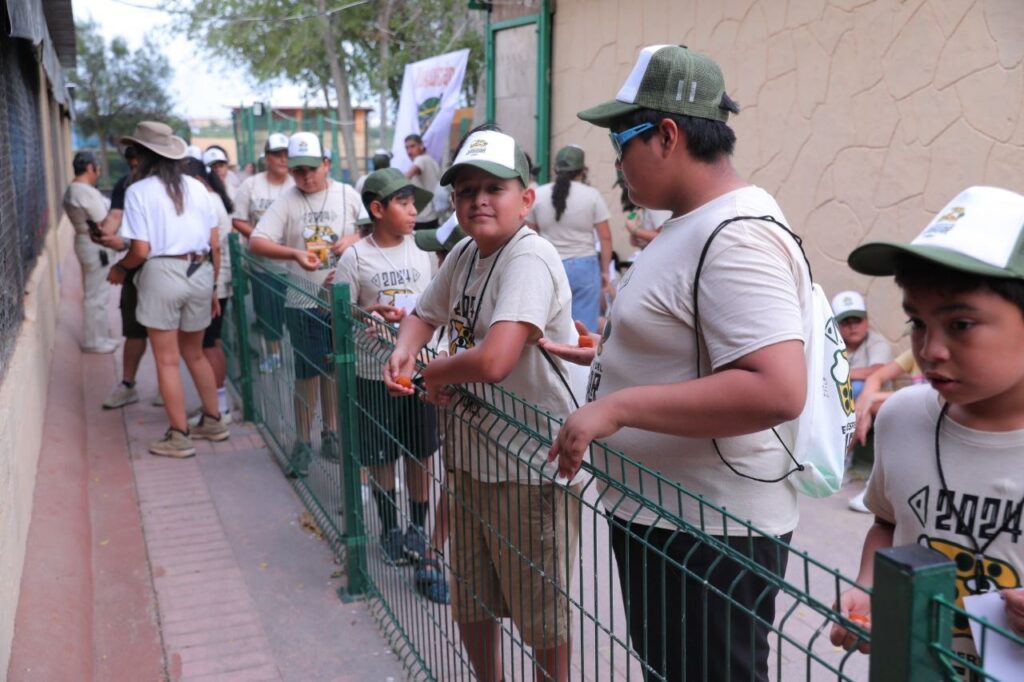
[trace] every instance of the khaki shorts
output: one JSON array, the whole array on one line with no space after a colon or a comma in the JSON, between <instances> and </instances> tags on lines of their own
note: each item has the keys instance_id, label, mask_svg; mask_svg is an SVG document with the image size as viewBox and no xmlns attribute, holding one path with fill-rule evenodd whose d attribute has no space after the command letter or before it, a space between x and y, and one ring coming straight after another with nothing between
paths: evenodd
<instances>
[{"instance_id":1,"label":"khaki shorts","mask_svg":"<svg viewBox=\"0 0 1024 682\"><path fill-rule=\"evenodd\" d=\"M211 322L214 287L213 265L208 261L200 265L190 277L186 275L190 262L182 259L154 257L148 260L135 277L138 293L138 304L136 314L137 321L147 328L159 330L175 330L194 332L205 330Z\"/></svg>"},{"instance_id":2,"label":"khaki shorts","mask_svg":"<svg viewBox=\"0 0 1024 682\"><path fill-rule=\"evenodd\" d=\"M569 595L571 578L578 550L580 518L580 486L536 485L478 482L465 472L449 470L452 616L456 623L473 623L511 617L526 644L536 650L548 649L568 641L571 630Z\"/></svg>"}]
</instances>

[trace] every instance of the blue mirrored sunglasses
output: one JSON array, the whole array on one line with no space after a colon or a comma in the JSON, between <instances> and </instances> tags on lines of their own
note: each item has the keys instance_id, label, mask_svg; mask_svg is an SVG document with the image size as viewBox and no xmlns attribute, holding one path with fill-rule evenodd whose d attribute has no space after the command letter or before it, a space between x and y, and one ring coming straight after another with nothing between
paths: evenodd
<instances>
[{"instance_id":1,"label":"blue mirrored sunglasses","mask_svg":"<svg viewBox=\"0 0 1024 682\"><path fill-rule=\"evenodd\" d=\"M646 122L633 127L618 133L611 131L609 133L612 145L616 153L617 157L621 158L624 146L635 137L655 127L652 123Z\"/></svg>"}]
</instances>

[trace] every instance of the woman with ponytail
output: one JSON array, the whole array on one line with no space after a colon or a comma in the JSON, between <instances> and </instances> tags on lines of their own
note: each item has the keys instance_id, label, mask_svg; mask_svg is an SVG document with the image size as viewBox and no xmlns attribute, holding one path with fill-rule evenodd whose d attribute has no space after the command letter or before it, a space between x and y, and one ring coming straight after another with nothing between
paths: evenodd
<instances>
[{"instance_id":1,"label":"woman with ponytail","mask_svg":"<svg viewBox=\"0 0 1024 682\"><path fill-rule=\"evenodd\" d=\"M123 138L122 143L134 145L140 158L135 180L126 192L122 235L132 241L127 254L110 272L109 281L120 286L127 271L144 265L135 278L139 299L136 318L146 328L156 361L158 380L170 426L163 438L149 445L152 454L179 458L195 456L194 438L222 441L230 436L218 407L215 376L202 348L203 332L220 312L215 290L220 258L217 215L205 185L182 173L182 160L186 155L186 143L161 122L142 121L132 136ZM183 358L203 403L200 420L191 430L187 421L179 363Z\"/></svg>"},{"instance_id":2,"label":"woman with ponytail","mask_svg":"<svg viewBox=\"0 0 1024 682\"><path fill-rule=\"evenodd\" d=\"M602 289L608 285L609 264L612 256L612 248L608 209L598 191L585 184L586 170L583 151L579 146L571 145L558 150L555 159L556 182L537 187L535 204L527 218L528 224L554 245L565 268L572 293L572 317L586 325L588 330L597 331ZM595 247L594 236L595 229L600 243L600 255Z\"/></svg>"}]
</instances>

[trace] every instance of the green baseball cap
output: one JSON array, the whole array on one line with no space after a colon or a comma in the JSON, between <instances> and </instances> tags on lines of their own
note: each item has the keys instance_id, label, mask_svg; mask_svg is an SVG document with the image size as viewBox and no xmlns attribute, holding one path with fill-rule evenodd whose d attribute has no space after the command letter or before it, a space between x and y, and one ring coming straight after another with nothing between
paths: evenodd
<instances>
[{"instance_id":1,"label":"green baseball cap","mask_svg":"<svg viewBox=\"0 0 1024 682\"><path fill-rule=\"evenodd\" d=\"M875 276L894 275L899 255L908 254L956 270L989 277L1024 279L1024 195L1000 188L977 186L966 189L945 206L910 244L883 241L867 243L855 249L848 258L849 267L860 273Z\"/></svg>"},{"instance_id":2,"label":"green baseball cap","mask_svg":"<svg viewBox=\"0 0 1024 682\"><path fill-rule=\"evenodd\" d=\"M614 119L643 108L674 114L679 114L726 122L729 112L721 106L725 90L724 79L719 65L708 56L678 45L655 45L643 48L630 74L614 99L578 113L580 119L601 127L610 127Z\"/></svg>"},{"instance_id":3,"label":"green baseball cap","mask_svg":"<svg viewBox=\"0 0 1024 682\"><path fill-rule=\"evenodd\" d=\"M530 181L530 168L526 155L511 136L495 130L481 130L473 133L464 141L452 165L445 171L440 180L441 185L450 186L461 168L468 166L477 167L492 175L504 179L519 178L526 187Z\"/></svg>"},{"instance_id":4,"label":"green baseball cap","mask_svg":"<svg viewBox=\"0 0 1024 682\"><path fill-rule=\"evenodd\" d=\"M569 145L562 148L556 153L555 160L555 168L556 172L569 172L581 170L585 167L584 150L577 145Z\"/></svg>"},{"instance_id":5,"label":"green baseball cap","mask_svg":"<svg viewBox=\"0 0 1024 682\"><path fill-rule=\"evenodd\" d=\"M421 211L433 200L433 194L412 184L401 171L395 168L385 168L374 172L367 176L362 189L362 198L364 205L368 207L373 200L384 200L399 191L408 187L412 188L414 192L414 201L417 211Z\"/></svg>"},{"instance_id":6,"label":"green baseball cap","mask_svg":"<svg viewBox=\"0 0 1024 682\"><path fill-rule=\"evenodd\" d=\"M463 239L468 235L459 227L455 214L452 214L442 226L436 229L418 230L414 232L415 243L422 251L441 252L449 252Z\"/></svg>"}]
</instances>

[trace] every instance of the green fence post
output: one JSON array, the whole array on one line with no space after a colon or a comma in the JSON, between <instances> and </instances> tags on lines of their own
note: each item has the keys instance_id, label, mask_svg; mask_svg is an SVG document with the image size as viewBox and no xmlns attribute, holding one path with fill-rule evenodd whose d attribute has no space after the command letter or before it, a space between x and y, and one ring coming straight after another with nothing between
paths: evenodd
<instances>
[{"instance_id":1,"label":"green fence post","mask_svg":"<svg viewBox=\"0 0 1024 682\"><path fill-rule=\"evenodd\" d=\"M241 376L239 390L242 402L244 421L255 421L252 366L249 344L249 333L245 302L245 297L248 290L248 273L243 265L242 250L239 234L234 232L229 235L229 253L232 269L232 310L237 332L238 359Z\"/></svg>"},{"instance_id":2,"label":"green fence post","mask_svg":"<svg viewBox=\"0 0 1024 682\"><path fill-rule=\"evenodd\" d=\"M347 585L339 590L339 596L347 601L365 594L370 586L367 559L367 539L362 507L361 470L357 441L356 386L356 353L354 340L356 331L356 323L351 313L349 284L335 283L332 288L332 310L335 382L337 393L338 421L342 451L342 494L344 513L344 542L346 546L346 563Z\"/></svg>"},{"instance_id":3,"label":"green fence post","mask_svg":"<svg viewBox=\"0 0 1024 682\"><path fill-rule=\"evenodd\" d=\"M874 583L871 600L873 616L871 638L870 682L929 682L946 679L946 668L932 647L933 643L948 650L952 637L951 611L944 609L935 609L932 602L936 597L953 595L955 591L955 564L941 554L917 544L911 544L877 551L874 564Z\"/></svg>"}]
</instances>

